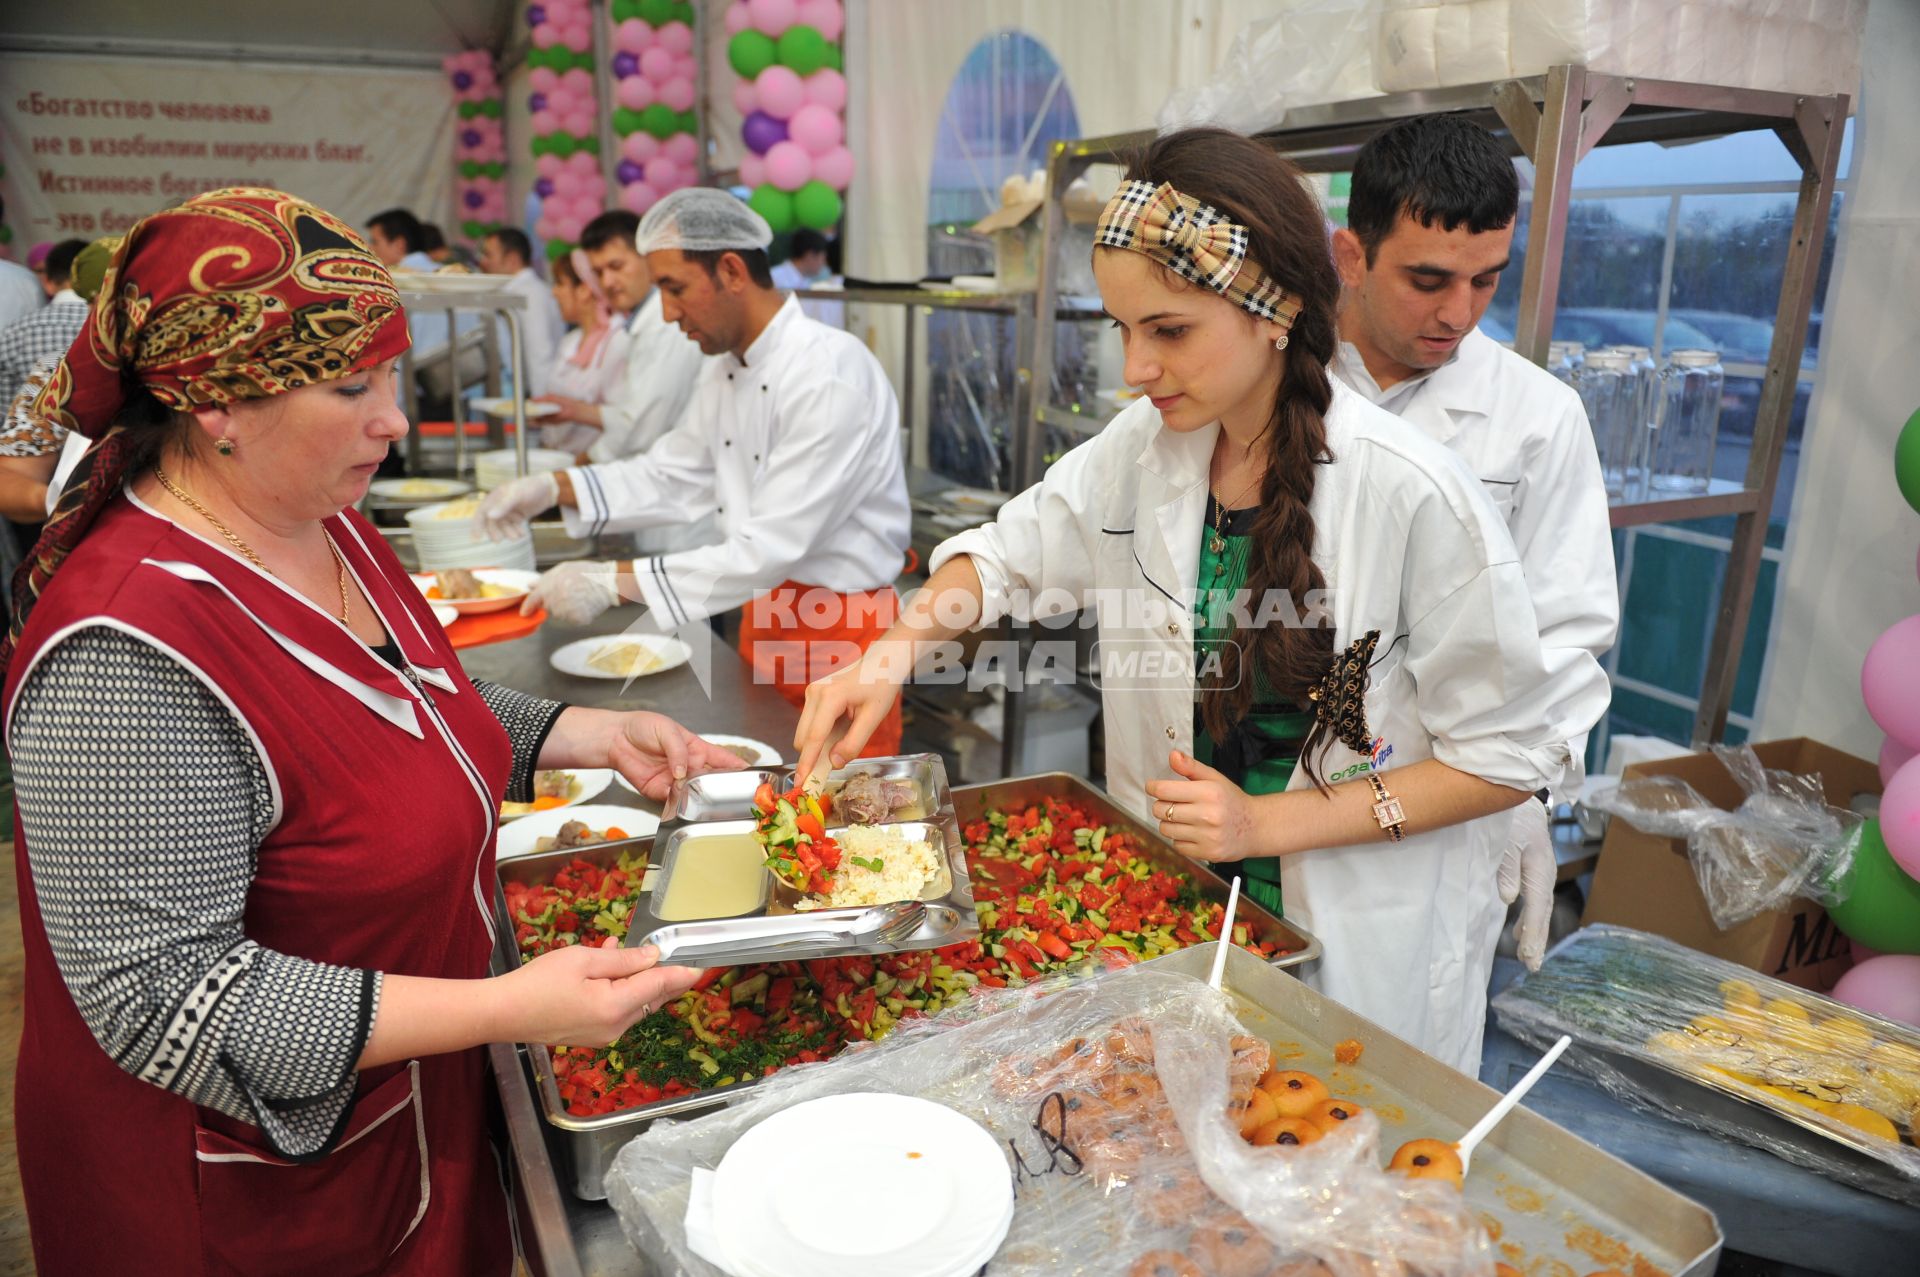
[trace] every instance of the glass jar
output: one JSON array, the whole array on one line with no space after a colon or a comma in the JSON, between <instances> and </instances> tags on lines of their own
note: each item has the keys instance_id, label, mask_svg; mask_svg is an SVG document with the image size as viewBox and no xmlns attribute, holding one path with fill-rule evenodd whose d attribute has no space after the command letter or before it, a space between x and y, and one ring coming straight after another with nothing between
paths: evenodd
<instances>
[{"instance_id":1,"label":"glass jar","mask_svg":"<svg viewBox=\"0 0 1920 1277\"><path fill-rule=\"evenodd\" d=\"M1630 356L1622 350L1606 349L1586 353L1582 365L1572 373L1572 384L1580 397L1596 441L1609 501L1620 501L1626 497L1642 430L1640 425L1639 382Z\"/></svg>"},{"instance_id":2,"label":"glass jar","mask_svg":"<svg viewBox=\"0 0 1920 1277\"><path fill-rule=\"evenodd\" d=\"M1671 352L1659 378L1658 407L1649 460L1650 488L1664 494L1701 494L1709 490L1725 377L1718 352L1700 349L1682 349Z\"/></svg>"},{"instance_id":3,"label":"glass jar","mask_svg":"<svg viewBox=\"0 0 1920 1277\"><path fill-rule=\"evenodd\" d=\"M1638 498L1647 491L1648 463L1659 405L1660 366L1646 346L1621 345L1613 348L1627 353L1631 360L1636 382L1638 428L1629 461L1626 481L1628 498Z\"/></svg>"},{"instance_id":4,"label":"glass jar","mask_svg":"<svg viewBox=\"0 0 1920 1277\"><path fill-rule=\"evenodd\" d=\"M1558 379L1571 386L1574 372L1581 364L1585 351L1582 343L1567 341L1550 342L1549 357L1545 368Z\"/></svg>"}]
</instances>

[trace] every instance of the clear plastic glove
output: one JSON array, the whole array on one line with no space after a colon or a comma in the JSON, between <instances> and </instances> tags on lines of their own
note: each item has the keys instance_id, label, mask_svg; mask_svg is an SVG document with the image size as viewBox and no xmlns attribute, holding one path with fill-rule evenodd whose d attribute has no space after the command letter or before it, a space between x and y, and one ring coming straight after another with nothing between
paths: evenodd
<instances>
[{"instance_id":1,"label":"clear plastic glove","mask_svg":"<svg viewBox=\"0 0 1920 1277\"><path fill-rule=\"evenodd\" d=\"M1547 810L1542 803L1531 797L1512 810L1507 848L1497 874L1500 897L1507 905L1520 898L1521 910L1516 926L1517 955L1530 972L1540 970L1548 938L1557 876L1557 863L1553 851Z\"/></svg>"},{"instance_id":2,"label":"clear plastic glove","mask_svg":"<svg viewBox=\"0 0 1920 1277\"><path fill-rule=\"evenodd\" d=\"M572 625L585 625L622 600L616 585L617 564L609 561L580 560L561 563L541 576L521 605L521 615L530 615L544 607L556 620Z\"/></svg>"},{"instance_id":3,"label":"clear plastic glove","mask_svg":"<svg viewBox=\"0 0 1920 1277\"><path fill-rule=\"evenodd\" d=\"M557 504L559 496L558 481L554 473L541 473L512 481L486 494L480 504L476 516L485 535L495 541L519 537L524 534L532 517Z\"/></svg>"}]
</instances>

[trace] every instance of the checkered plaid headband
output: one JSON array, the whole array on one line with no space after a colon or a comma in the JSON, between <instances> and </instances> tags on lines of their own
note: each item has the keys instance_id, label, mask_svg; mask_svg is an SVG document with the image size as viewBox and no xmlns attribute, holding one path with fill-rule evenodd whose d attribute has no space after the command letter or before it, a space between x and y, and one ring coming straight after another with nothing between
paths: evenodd
<instances>
[{"instance_id":1,"label":"checkered plaid headband","mask_svg":"<svg viewBox=\"0 0 1920 1277\"><path fill-rule=\"evenodd\" d=\"M1123 183L1102 211L1096 231L1095 244L1141 253L1190 281L1214 291L1252 315L1290 328L1301 308L1301 300L1285 292L1248 258L1249 231L1215 208L1176 191L1171 185L1134 180Z\"/></svg>"}]
</instances>

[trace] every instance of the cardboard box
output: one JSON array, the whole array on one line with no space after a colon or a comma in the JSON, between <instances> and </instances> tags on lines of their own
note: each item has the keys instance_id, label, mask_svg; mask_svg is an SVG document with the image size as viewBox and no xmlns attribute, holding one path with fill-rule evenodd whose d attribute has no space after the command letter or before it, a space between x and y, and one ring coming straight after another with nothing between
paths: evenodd
<instances>
[{"instance_id":1,"label":"cardboard box","mask_svg":"<svg viewBox=\"0 0 1920 1277\"><path fill-rule=\"evenodd\" d=\"M1617 816L1610 821L1581 924L1607 922L1647 931L1811 990L1825 993L1851 965L1850 945L1818 903L1797 898L1790 906L1723 931L1715 925L1686 853L1685 841L1646 835ZM1876 764L1804 738L1755 744L1755 752L1766 767L1798 774L1818 774L1830 805L1847 808L1859 794L1879 794L1881 785ZM1746 797L1724 765L1710 754L1696 754L1627 766L1623 779L1659 775L1681 778L1710 800L1731 811Z\"/></svg>"}]
</instances>

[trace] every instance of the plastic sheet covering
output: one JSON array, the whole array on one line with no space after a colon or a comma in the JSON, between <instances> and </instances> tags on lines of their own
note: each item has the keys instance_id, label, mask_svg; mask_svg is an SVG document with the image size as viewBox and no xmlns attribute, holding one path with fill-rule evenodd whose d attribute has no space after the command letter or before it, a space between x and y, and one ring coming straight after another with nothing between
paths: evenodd
<instances>
[{"instance_id":1,"label":"plastic sheet covering","mask_svg":"<svg viewBox=\"0 0 1920 1277\"><path fill-rule=\"evenodd\" d=\"M1748 1143L1857 1187L1920 1205L1920 1032L1653 935L1611 926L1591 926L1551 951L1542 969L1508 988L1492 1003L1501 1028L1532 1043L1547 1045L1564 1032L1576 1040L1566 1058L1624 1102Z\"/></svg>"},{"instance_id":2,"label":"plastic sheet covering","mask_svg":"<svg viewBox=\"0 0 1920 1277\"><path fill-rule=\"evenodd\" d=\"M1296 0L1276 16L1251 23L1235 38L1225 60L1207 84L1171 93L1155 119L1162 130L1212 123L1247 133L1278 127L1290 107L1349 100L1378 94L1372 60L1375 28L1384 0Z\"/></svg>"},{"instance_id":3,"label":"plastic sheet covering","mask_svg":"<svg viewBox=\"0 0 1920 1277\"><path fill-rule=\"evenodd\" d=\"M1245 1036L1226 999L1192 977L1138 968L985 995L823 1064L784 1069L723 1109L684 1122L656 1123L617 1154L607 1193L631 1241L671 1271L716 1272L688 1249L683 1221L694 1167L715 1168L737 1137L774 1113L821 1096L862 1091L903 1093L940 1102L978 1121L1004 1145L1017 1197L1012 1231L986 1271L991 1274L1276 1275L1280 1277L1384 1277L1412 1268L1431 1277L1480 1277L1493 1269L1490 1242L1455 1186L1384 1172L1377 1118L1365 1110L1314 1143L1256 1147L1243 1139L1231 1111L1270 1067L1268 1044ZM857 1205L822 1202L822 1208L842 1211L857 1229Z\"/></svg>"},{"instance_id":4,"label":"plastic sheet covering","mask_svg":"<svg viewBox=\"0 0 1920 1277\"><path fill-rule=\"evenodd\" d=\"M1716 925L1725 930L1802 896L1829 905L1842 903L1863 817L1827 804L1819 778L1766 769L1750 748L1717 746L1713 750L1749 796L1736 811L1725 811L1678 778L1657 776L1628 780L1583 799L1591 807L1622 819L1646 834L1686 840L1689 858Z\"/></svg>"}]
</instances>

